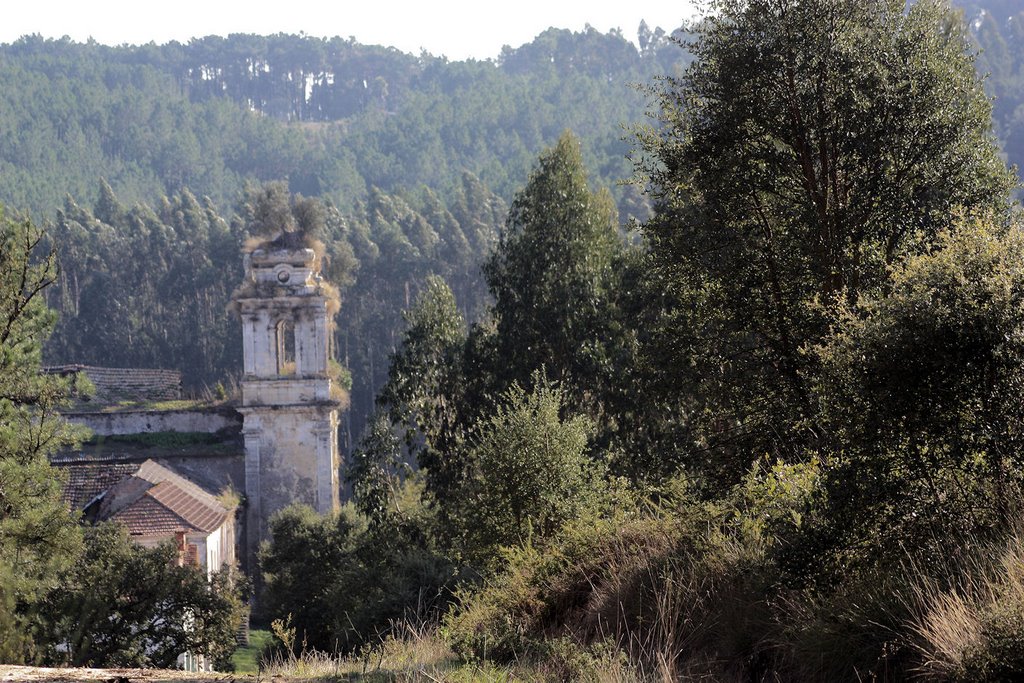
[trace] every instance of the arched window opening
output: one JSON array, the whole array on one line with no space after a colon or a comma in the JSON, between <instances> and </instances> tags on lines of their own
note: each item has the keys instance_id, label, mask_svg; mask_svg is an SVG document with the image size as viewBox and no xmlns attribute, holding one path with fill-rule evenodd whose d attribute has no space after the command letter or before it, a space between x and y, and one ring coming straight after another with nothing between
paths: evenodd
<instances>
[{"instance_id":1,"label":"arched window opening","mask_svg":"<svg viewBox=\"0 0 1024 683\"><path fill-rule=\"evenodd\" d=\"M295 334L293 322L289 320L283 320L278 323L276 328L277 344L277 362L279 375L294 375L296 371L295 346Z\"/></svg>"}]
</instances>

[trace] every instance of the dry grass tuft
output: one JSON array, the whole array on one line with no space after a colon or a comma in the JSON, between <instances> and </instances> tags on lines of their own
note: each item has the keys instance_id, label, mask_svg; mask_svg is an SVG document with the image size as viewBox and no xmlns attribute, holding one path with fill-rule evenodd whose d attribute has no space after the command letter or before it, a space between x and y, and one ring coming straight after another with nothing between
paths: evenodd
<instances>
[{"instance_id":1,"label":"dry grass tuft","mask_svg":"<svg viewBox=\"0 0 1024 683\"><path fill-rule=\"evenodd\" d=\"M334 681L351 680L409 682L476 680L517 680L509 675L503 675L501 670L460 665L449 647L433 627L405 622L392 625L393 634L351 656L346 656L305 649L299 655L279 653L262 662L258 678L312 681Z\"/></svg>"},{"instance_id":2,"label":"dry grass tuft","mask_svg":"<svg viewBox=\"0 0 1024 683\"><path fill-rule=\"evenodd\" d=\"M1020 645L1024 640L1024 536L1018 533L1010 537L1001 547L980 556L969 566L962 568L958 585L944 586L931 579L922 579L917 582L911 597L914 607L909 627L919 659L917 673L922 679L940 681L970 680L998 671L1019 669L1021 656Z\"/></svg>"}]
</instances>

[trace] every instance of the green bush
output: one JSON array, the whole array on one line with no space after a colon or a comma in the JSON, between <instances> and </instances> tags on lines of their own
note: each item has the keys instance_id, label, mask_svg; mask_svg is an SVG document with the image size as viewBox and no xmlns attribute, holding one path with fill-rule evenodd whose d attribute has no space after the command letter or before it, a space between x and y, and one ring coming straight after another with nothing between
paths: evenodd
<instances>
[{"instance_id":1,"label":"green bush","mask_svg":"<svg viewBox=\"0 0 1024 683\"><path fill-rule=\"evenodd\" d=\"M170 668L184 651L206 655L218 669L225 669L236 646L235 637L244 614L247 586L235 572L223 569L208 580L205 568L178 564L178 549L170 542L153 549L137 545L120 524L106 523L86 529L84 551L74 568L47 597L42 642L45 659L50 664L105 667L122 666Z\"/></svg>"},{"instance_id":2,"label":"green bush","mask_svg":"<svg viewBox=\"0 0 1024 683\"><path fill-rule=\"evenodd\" d=\"M586 515L567 525L558 536L546 543L504 548L501 554L503 568L487 577L481 586L462 590L459 605L447 614L443 628L455 652L466 659L509 661L523 656L542 657L550 655L548 639L567 638L572 642L590 646L610 638L618 645L627 648L655 635L652 630L668 625L659 618L664 590L671 582L672 568L685 557L699 557L708 551L711 540L706 533L704 510L696 505L679 510L654 510L642 514L635 504L621 501L616 515L600 516Z\"/></svg>"},{"instance_id":3,"label":"green bush","mask_svg":"<svg viewBox=\"0 0 1024 683\"><path fill-rule=\"evenodd\" d=\"M598 505L604 489L603 467L588 457L587 446L592 430L592 422L579 414L563 419L561 413L566 395L538 372L533 375L533 389L528 392L516 384L503 394L494 414L478 425L469 460L475 466L461 493L460 544L467 559L476 566L492 567L500 556L499 548L520 546L552 537L570 520Z\"/></svg>"},{"instance_id":4,"label":"green bush","mask_svg":"<svg viewBox=\"0 0 1024 683\"><path fill-rule=\"evenodd\" d=\"M978 645L967 652L963 664L962 681L986 682L1019 681L1024 675L1024 605L1017 603L994 605L989 613L985 614L982 620L982 640Z\"/></svg>"},{"instance_id":5,"label":"green bush","mask_svg":"<svg viewBox=\"0 0 1024 683\"><path fill-rule=\"evenodd\" d=\"M422 527L427 522L413 514L405 518L388 517L382 523L370 525L349 506L336 515L320 516L306 506L290 506L271 518L271 541L261 549L260 560L265 579L264 602L265 620L290 619L297 633L291 648L295 655L304 650L348 653L387 634L397 620L428 621L449 604L455 568L434 549Z\"/></svg>"}]
</instances>

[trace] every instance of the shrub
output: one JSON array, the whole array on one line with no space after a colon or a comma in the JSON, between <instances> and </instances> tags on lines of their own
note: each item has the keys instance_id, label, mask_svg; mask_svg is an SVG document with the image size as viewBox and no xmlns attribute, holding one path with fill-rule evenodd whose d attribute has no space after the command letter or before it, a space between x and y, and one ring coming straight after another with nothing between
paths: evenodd
<instances>
[{"instance_id":1,"label":"shrub","mask_svg":"<svg viewBox=\"0 0 1024 683\"><path fill-rule=\"evenodd\" d=\"M763 545L737 533L721 509L691 499L684 483L663 497L661 506L641 513L635 505L613 518L579 520L568 525L557 538L542 546L532 544L503 551L504 568L491 576L476 590L461 593L461 604L447 615L444 629L456 653L468 658L508 661L522 657L551 658L551 639L561 639L588 649L608 641L648 671L682 672L698 660L716 662L733 654L740 663L748 660L768 619Z\"/></svg>"},{"instance_id":2,"label":"shrub","mask_svg":"<svg viewBox=\"0 0 1024 683\"><path fill-rule=\"evenodd\" d=\"M478 566L491 567L499 556L498 548L517 546L551 537L569 521L597 503L603 487L603 468L589 458L586 450L593 424L582 415L562 419L560 414L565 400L564 392L550 384L541 373L533 373L533 391L527 392L516 383L504 393L493 415L483 421L471 449L470 461L475 464L473 473L461 494L462 546L468 560Z\"/></svg>"},{"instance_id":3,"label":"shrub","mask_svg":"<svg viewBox=\"0 0 1024 683\"><path fill-rule=\"evenodd\" d=\"M266 584L264 598L267 619L292 619L289 625L297 631L290 650L304 649L346 653L387 634L395 621L407 618L429 620L448 605L455 568L434 549L422 527L428 523L412 513L406 518L389 517L371 526L349 506L333 516L320 516L306 506L292 506L281 511L271 519L271 540L260 552Z\"/></svg>"},{"instance_id":4,"label":"shrub","mask_svg":"<svg viewBox=\"0 0 1024 683\"><path fill-rule=\"evenodd\" d=\"M956 217L952 229L938 235L932 249L893 266L889 292L861 297L854 306L842 307L827 338L811 351L821 366L814 388L822 415L825 504L819 561L831 554L841 572L846 564L901 563L909 550L920 561L932 564L943 561L952 549L974 555L982 539L1006 532L1020 513L1024 444L1019 426L1024 418L1024 268L1024 229L1002 225L995 217Z\"/></svg>"}]
</instances>

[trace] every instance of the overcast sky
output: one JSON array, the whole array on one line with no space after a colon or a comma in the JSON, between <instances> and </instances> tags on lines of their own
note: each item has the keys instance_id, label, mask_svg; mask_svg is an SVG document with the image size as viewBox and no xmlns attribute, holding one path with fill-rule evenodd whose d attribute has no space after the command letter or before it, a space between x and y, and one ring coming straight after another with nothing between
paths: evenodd
<instances>
[{"instance_id":1,"label":"overcast sky","mask_svg":"<svg viewBox=\"0 0 1024 683\"><path fill-rule=\"evenodd\" d=\"M548 26L582 30L587 23L602 31L620 27L626 37L634 41L641 18L651 26L671 30L693 15L694 0L659 0L635 2L620 0L420 0L279 0L275 2L226 0L18 0L5 4L0 23L0 42L11 42L28 33L58 38L66 35L79 42L91 38L108 45L182 41L213 34L246 33L266 34L303 32L313 36L355 37L360 43L391 45L418 55L421 49L453 59L496 57L504 44L516 47L529 41Z\"/></svg>"}]
</instances>

